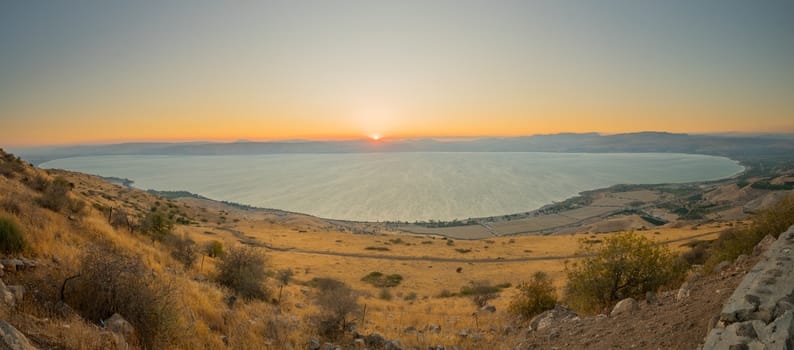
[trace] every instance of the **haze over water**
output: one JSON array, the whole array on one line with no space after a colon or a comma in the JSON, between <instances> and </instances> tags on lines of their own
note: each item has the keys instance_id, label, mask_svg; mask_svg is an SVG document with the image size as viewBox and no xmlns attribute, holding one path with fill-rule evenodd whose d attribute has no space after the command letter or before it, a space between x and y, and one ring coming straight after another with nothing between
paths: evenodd
<instances>
[{"instance_id":1,"label":"haze over water","mask_svg":"<svg viewBox=\"0 0 794 350\"><path fill-rule=\"evenodd\" d=\"M213 199L310 214L327 218L370 221L398 220L405 221L462 219L525 212L575 195L582 191L622 184L678 183L718 179L731 176L744 169L737 162L726 158L701 155L657 153L615 154L541 153L490 153L386 153L344 154L286 154L246 156L96 156L59 159L42 164L41 168L58 168L135 180L134 187L145 189L190 191Z\"/></svg>"}]
</instances>

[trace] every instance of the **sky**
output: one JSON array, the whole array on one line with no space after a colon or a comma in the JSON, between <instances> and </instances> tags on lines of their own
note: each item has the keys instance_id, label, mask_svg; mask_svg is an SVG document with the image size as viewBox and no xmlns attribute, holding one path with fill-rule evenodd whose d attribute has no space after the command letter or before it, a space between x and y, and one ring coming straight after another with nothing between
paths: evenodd
<instances>
[{"instance_id":1,"label":"sky","mask_svg":"<svg viewBox=\"0 0 794 350\"><path fill-rule=\"evenodd\" d=\"M0 146L16 146L141 141L324 139L439 137L509 136L572 132L617 133L643 131L702 133L743 132L794 132L794 1L671 0L577 1L468 1L464 0L338 1L8 1L0 2Z\"/></svg>"}]
</instances>

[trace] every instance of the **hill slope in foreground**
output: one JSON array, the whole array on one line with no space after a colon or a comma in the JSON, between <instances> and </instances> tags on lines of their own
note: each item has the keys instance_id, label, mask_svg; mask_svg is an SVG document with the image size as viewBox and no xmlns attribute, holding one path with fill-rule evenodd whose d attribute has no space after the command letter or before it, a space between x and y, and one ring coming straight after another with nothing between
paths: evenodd
<instances>
[{"instance_id":1,"label":"hill slope in foreground","mask_svg":"<svg viewBox=\"0 0 794 350\"><path fill-rule=\"evenodd\" d=\"M361 223L344 223L274 210L251 209L192 197L168 198L116 185L86 174L39 170L3 152L0 159L0 219L6 232L20 232L25 242L17 247L4 243L2 250L3 276L0 331L6 341L16 336L33 347L61 349L154 348L229 348L240 349L319 348L324 341L368 347L419 348L437 347L475 349L485 346L502 349L531 347L656 348L660 343L676 348L691 348L702 342L708 324L754 260L749 259L693 282L690 297L678 302L671 292L660 292L657 304L642 305L634 314L617 317L580 317L585 326L528 332L527 323L509 314L508 305L519 291L514 287L537 271L546 271L559 291L565 283L565 262L578 259L579 244L598 245L602 237L583 228L580 233L544 236L501 236L478 240L459 240L432 234L411 234L388 227ZM723 229L744 225L741 220L674 221L637 233L679 252L687 252L696 241L715 239ZM240 284L223 277L229 258L219 258L221 250L229 256L248 253L266 256L265 272L244 263L236 276L261 276L264 283ZM492 286L487 308L481 309L468 297L473 285ZM767 191L741 193L717 186L721 200L734 195L745 203L767 196ZM340 320L332 317L338 306L345 306ZM337 324L348 325L345 330L334 333Z\"/></svg>"}]
</instances>

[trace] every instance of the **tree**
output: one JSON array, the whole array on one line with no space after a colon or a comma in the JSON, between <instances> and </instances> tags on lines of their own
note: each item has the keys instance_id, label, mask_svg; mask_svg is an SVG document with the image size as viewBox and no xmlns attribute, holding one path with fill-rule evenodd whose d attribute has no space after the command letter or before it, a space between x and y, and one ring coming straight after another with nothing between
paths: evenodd
<instances>
[{"instance_id":1,"label":"tree","mask_svg":"<svg viewBox=\"0 0 794 350\"><path fill-rule=\"evenodd\" d=\"M188 237L183 235L182 237L174 237L171 241L171 245L173 246L172 255L173 257L184 265L185 269L190 269L193 265L197 257L196 249L196 245L194 241Z\"/></svg>"},{"instance_id":2,"label":"tree","mask_svg":"<svg viewBox=\"0 0 794 350\"><path fill-rule=\"evenodd\" d=\"M266 274L265 266L266 258L260 251L255 248L242 246L230 248L226 254L222 256L220 261L217 267L218 271L218 275L217 279L220 284L230 288L242 296L247 299L267 299L271 294L264 285Z\"/></svg>"},{"instance_id":3,"label":"tree","mask_svg":"<svg viewBox=\"0 0 794 350\"><path fill-rule=\"evenodd\" d=\"M320 312L313 317L313 322L320 335L331 340L338 340L344 333L345 328L352 323L352 320L348 320L348 316L358 311L359 307L355 293L345 283L332 279L317 279L317 285L320 292L316 300Z\"/></svg>"},{"instance_id":4,"label":"tree","mask_svg":"<svg viewBox=\"0 0 794 350\"><path fill-rule=\"evenodd\" d=\"M565 290L565 296L569 304L582 312L597 312L608 308L611 304L624 298L644 295L648 291L653 291L682 277L685 270L678 259L665 246L655 245L651 241L636 233L631 232L614 235L606 238L598 251L583 241L584 253L592 255L566 266L568 281Z\"/></svg>"},{"instance_id":5,"label":"tree","mask_svg":"<svg viewBox=\"0 0 794 350\"><path fill-rule=\"evenodd\" d=\"M153 241L161 241L173 232L174 223L170 220L166 214L160 211L151 211L146 214L141 224L141 230L150 235Z\"/></svg>"},{"instance_id":6,"label":"tree","mask_svg":"<svg viewBox=\"0 0 794 350\"><path fill-rule=\"evenodd\" d=\"M527 319L529 319L547 310L553 309L557 302L556 292L551 280L545 272L536 272L529 283L522 283L518 285L519 293L511 303L509 309L513 313L522 316Z\"/></svg>"}]
</instances>

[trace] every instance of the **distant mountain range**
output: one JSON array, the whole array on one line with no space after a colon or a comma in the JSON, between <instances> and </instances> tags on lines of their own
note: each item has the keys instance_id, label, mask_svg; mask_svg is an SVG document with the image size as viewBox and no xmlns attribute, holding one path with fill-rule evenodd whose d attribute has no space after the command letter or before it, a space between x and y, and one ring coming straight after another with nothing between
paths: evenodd
<instances>
[{"instance_id":1,"label":"distant mountain range","mask_svg":"<svg viewBox=\"0 0 794 350\"><path fill-rule=\"evenodd\" d=\"M205 142L173 143L128 143L101 145L82 145L58 147L17 148L10 150L33 164L39 164L50 160L78 156L115 155L241 155L299 153L356 153L379 152L544 152L627 153L650 152L705 154L743 158L757 155L772 156L791 156L794 152L794 135L695 135L658 132L640 132L623 134L605 135L594 133L569 133L500 138L493 137L468 140L409 139L375 142L368 140L330 141L281 141L261 142L241 141L229 143Z\"/></svg>"}]
</instances>

